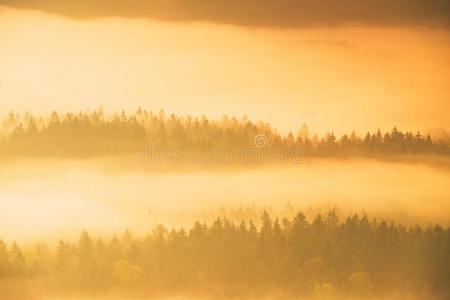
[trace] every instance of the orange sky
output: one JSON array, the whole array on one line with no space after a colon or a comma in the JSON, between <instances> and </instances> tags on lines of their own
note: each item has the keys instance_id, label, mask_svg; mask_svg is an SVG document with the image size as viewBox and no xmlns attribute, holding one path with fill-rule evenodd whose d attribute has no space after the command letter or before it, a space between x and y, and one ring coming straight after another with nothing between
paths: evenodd
<instances>
[{"instance_id":1,"label":"orange sky","mask_svg":"<svg viewBox=\"0 0 450 300\"><path fill-rule=\"evenodd\" d=\"M450 90L450 34L444 29L393 27L348 27L288 29L249 28L208 23L163 23L142 19L108 18L84 20L76 20L38 12L0 8L0 115L9 110L43 113L53 110L82 110L103 105L108 110L133 109L139 106L154 110L164 109L169 113L219 116L226 114L241 116L246 113L251 119L268 121L282 131L297 130L304 121L315 131L322 133L328 130L340 132L356 129L360 131L391 128L395 125L408 130L416 130L442 126L450 129Z\"/></svg>"}]
</instances>

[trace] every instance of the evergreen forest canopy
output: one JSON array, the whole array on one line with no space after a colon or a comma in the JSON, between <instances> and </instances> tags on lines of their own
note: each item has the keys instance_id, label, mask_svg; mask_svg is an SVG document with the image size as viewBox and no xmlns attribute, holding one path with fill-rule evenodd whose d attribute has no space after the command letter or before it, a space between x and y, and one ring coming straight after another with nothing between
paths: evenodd
<instances>
[{"instance_id":1,"label":"evergreen forest canopy","mask_svg":"<svg viewBox=\"0 0 450 300\"><path fill-rule=\"evenodd\" d=\"M200 118L189 117L168 116L162 111L158 114L140 109L130 115L126 113L107 115L101 109L89 112L59 114L55 112L45 118L26 114L9 113L3 121L0 133L0 158L17 155L43 157L93 157L105 155L139 153L149 145L154 149L165 150L193 151L199 153L203 151L222 151L225 155L242 148L264 152L281 151L288 153L299 151L308 156L339 157L345 156L380 157L389 155L418 154L423 155L434 154L446 156L450 154L450 138L446 135L439 137L410 132L403 132L395 128L388 132L368 133L362 137L352 133L338 137L332 132L320 137L316 134L311 134L305 124L296 134L281 135L268 124L262 122L254 123L244 117L240 120L225 116L220 120L210 120L204 116ZM259 136L263 137L262 145L258 145L255 138Z\"/></svg>"},{"instance_id":2,"label":"evergreen forest canopy","mask_svg":"<svg viewBox=\"0 0 450 300\"><path fill-rule=\"evenodd\" d=\"M413 295L419 298L448 299L450 292L449 278L450 268L450 228L433 225L423 228L419 226L408 227L383 220L371 220L366 216L353 215L341 221L334 210L308 219L301 210L292 218L272 219L265 210L257 227L252 221L235 223L224 217L218 219L209 225L197 222L189 229L182 228L169 230L160 224L146 237L135 237L128 231L122 235L109 238L97 238L84 231L77 242L60 240L54 248L40 242L33 246L21 247L15 242L7 243L0 240L0 293L12 299L18 299L26 294L26 284L15 290L12 281L36 280L41 291L60 293L97 292L104 293L109 290L130 290L148 295L181 294L238 297L263 295L275 291L282 292L285 297L312 296L322 299L329 299L337 296L362 297L400 295Z\"/></svg>"}]
</instances>

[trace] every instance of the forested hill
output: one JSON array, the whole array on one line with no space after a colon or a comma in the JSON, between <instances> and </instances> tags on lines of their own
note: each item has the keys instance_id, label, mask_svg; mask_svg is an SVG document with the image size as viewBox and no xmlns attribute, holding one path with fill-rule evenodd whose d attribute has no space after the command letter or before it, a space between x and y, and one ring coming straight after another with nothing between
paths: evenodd
<instances>
[{"instance_id":1,"label":"forested hill","mask_svg":"<svg viewBox=\"0 0 450 300\"><path fill-rule=\"evenodd\" d=\"M313 296L317 299L335 299L336 295L354 297L349 299L379 299L394 295L402 295L397 299L410 299L409 294L421 299L448 299L450 292L449 280L450 230L437 225L422 228L418 226L407 227L382 220L371 220L364 216L355 215L341 221L333 210L308 220L302 212L298 212L294 218L273 219L264 211L262 215L259 229L252 221L236 224L225 218L219 218L209 225L197 221L193 227L169 230L160 225L145 237L138 238L127 232L123 235L110 238L95 238L86 231L82 233L78 242L60 240L54 250L42 242L33 247L22 247L15 242L7 243L0 240L0 285L3 279L41 279L39 289L66 292L106 291L120 287L149 295L186 293L213 296L243 297L249 295L255 298L276 291L284 291L285 299Z\"/></svg>"},{"instance_id":2,"label":"forested hill","mask_svg":"<svg viewBox=\"0 0 450 300\"><path fill-rule=\"evenodd\" d=\"M152 149L191 151L199 153L203 151L221 151L227 155L239 149L254 150L265 153L272 151L280 151L287 153L300 152L305 155L334 157L349 156L371 157L404 154L427 154L450 155L449 139L434 139L421 133L403 132L395 128L388 132L379 131L360 136L354 133L337 136L331 132L321 137L310 133L305 125L296 133L290 133L284 136L276 132L269 124L261 122L255 123L245 118L240 120L224 116L221 120L211 120L206 118L180 117L174 115L166 116L162 111L157 114L139 109L135 113L107 115L101 110L89 112L59 114L55 112L45 117L26 114L21 115L10 112L2 123L0 139L0 156L11 156L15 155L61 157L92 157L105 155L138 153L151 144Z\"/></svg>"}]
</instances>

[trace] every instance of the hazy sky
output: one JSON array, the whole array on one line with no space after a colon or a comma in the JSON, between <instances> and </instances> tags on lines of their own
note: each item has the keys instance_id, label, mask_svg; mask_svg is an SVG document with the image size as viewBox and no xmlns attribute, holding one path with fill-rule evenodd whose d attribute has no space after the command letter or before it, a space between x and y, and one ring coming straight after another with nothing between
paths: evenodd
<instances>
[{"instance_id":1,"label":"hazy sky","mask_svg":"<svg viewBox=\"0 0 450 300\"><path fill-rule=\"evenodd\" d=\"M155 20L149 12L136 10L143 1L131 1L139 6L126 5L105 10L101 0L89 6L55 6L56 1L14 1L16 7L38 8L42 11L0 7L0 115L9 110L41 112L91 109L103 105L108 110L133 109L139 106L157 111L162 108L171 113L219 116L226 114L241 116L246 113L251 119L268 121L281 130L297 130L304 121L315 131L321 133L327 130L337 131L389 129L395 125L411 130L442 126L450 129L450 107L450 40L447 11L440 11L447 1L432 1L436 5L425 5L431 1L414 1L426 7L419 13L410 7L395 16L375 17L391 10L383 6L369 14L357 6L346 14L326 13L326 9L308 21L296 22L299 16L287 14L289 23L282 23L277 12L269 13L274 1L265 1L266 9L246 18L245 9L237 10L235 17L228 10L218 15L207 9L201 14L201 6L184 10L183 17L172 19L159 12ZM406 1L394 1L398 6ZM296 1L285 1L291 5Z\"/></svg>"}]
</instances>

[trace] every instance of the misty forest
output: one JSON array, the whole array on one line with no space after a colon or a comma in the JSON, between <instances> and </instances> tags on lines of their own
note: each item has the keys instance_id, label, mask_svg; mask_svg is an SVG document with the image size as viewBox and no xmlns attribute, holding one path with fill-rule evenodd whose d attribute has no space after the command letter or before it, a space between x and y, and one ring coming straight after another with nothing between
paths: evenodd
<instances>
[{"instance_id":1,"label":"misty forest","mask_svg":"<svg viewBox=\"0 0 450 300\"><path fill-rule=\"evenodd\" d=\"M240 120L225 116L220 120L211 120L205 117L178 117L172 114L167 117L163 110L156 114L140 109L131 114L122 113L108 116L101 109L92 112L59 114L55 111L49 117L38 117L28 114L21 115L10 112L3 122L0 144L0 157L5 156L20 155L40 157L90 157L129 153L136 154L150 146L157 150L192 151L201 155L208 151L218 151L229 155L241 149L257 149L265 153L273 151L274 155L273 160L262 161L247 159L242 155L236 155L234 163L274 163L287 162L295 157L287 155L297 151L306 156L343 157L352 156L385 158L389 155L425 154L450 155L450 135L444 130L438 131L433 140L428 132L425 136L419 132L403 132L394 127L391 132L382 132L368 133L361 137L354 132L337 137L332 131L323 137L310 133L307 126L303 125L297 133L289 133L285 136L278 133L267 123L262 122L254 123L244 117ZM278 158L275 151L282 151ZM262 137L261 142L254 138Z\"/></svg>"},{"instance_id":2,"label":"misty forest","mask_svg":"<svg viewBox=\"0 0 450 300\"><path fill-rule=\"evenodd\" d=\"M59 240L53 249L43 242L23 247L14 242L9 245L0 240L0 293L12 297L24 297L28 294L51 290L55 294L79 292L100 294L112 290L157 296L162 295L175 295L181 292L199 296L218 297L256 297L274 293L284 297L311 297L323 299L345 296L366 298L389 295L413 295L420 298L435 297L444 299L450 295L448 277L449 271L450 230L437 225L407 227L384 220L369 219L366 215L354 215L340 221L334 209L322 215L318 214L309 221L301 210L292 218L272 219L266 211L262 212L258 228L252 221L236 223L226 218L218 218L209 225L197 221L191 228L169 229L160 224L144 237L136 237L128 231L110 238L96 238L84 230L77 241ZM8 281L21 279L24 285L37 281L39 286L33 290L8 288Z\"/></svg>"},{"instance_id":3,"label":"misty forest","mask_svg":"<svg viewBox=\"0 0 450 300\"><path fill-rule=\"evenodd\" d=\"M338 215L335 209L312 214L286 212L273 216L265 210L253 208L245 210L220 211L216 220L208 213L188 226L158 225L143 233L136 234L131 230L101 235L83 230L78 240L59 238L51 242L32 242L0 241L0 293L12 299L29 299L41 294L69 295L73 294L98 295L112 293L121 297L187 295L206 298L261 297L268 294L283 298L379 298L393 296L444 299L449 296L450 252L450 228L436 223L420 224L402 224L402 219L392 220L364 213ZM450 147L446 133L438 135L404 132L396 129L386 132L367 133L363 138L354 133L337 137L332 132L320 138L303 125L297 134L280 135L267 123L254 123L244 117L240 120L224 116L220 121L205 118L167 116L162 110L158 115L141 109L132 114L121 113L108 116L100 109L92 112L59 114L55 112L47 117L9 113L3 122L0 152L3 160L20 157L39 159L50 158L83 160L96 157L129 154L138 157L147 144L161 151L192 151L200 154L210 150L222 151L227 155L241 146L266 153L282 150L286 153L300 151L302 159L312 157L329 160L341 157L383 158L410 155L424 160L428 157L448 158ZM241 158L233 164L293 164L293 161L249 161ZM263 137L262 143L254 137ZM281 197L275 201L284 202Z\"/></svg>"},{"instance_id":4,"label":"misty forest","mask_svg":"<svg viewBox=\"0 0 450 300\"><path fill-rule=\"evenodd\" d=\"M450 0L0 0L0 300L436 300L450 300Z\"/></svg>"}]
</instances>

